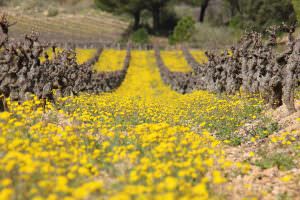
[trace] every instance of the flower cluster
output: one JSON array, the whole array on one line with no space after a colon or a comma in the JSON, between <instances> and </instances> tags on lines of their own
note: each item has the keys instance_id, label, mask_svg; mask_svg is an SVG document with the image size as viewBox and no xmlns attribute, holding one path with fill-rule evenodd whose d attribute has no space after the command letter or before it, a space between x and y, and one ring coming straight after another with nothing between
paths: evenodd
<instances>
[{"instance_id":1,"label":"flower cluster","mask_svg":"<svg viewBox=\"0 0 300 200\"><path fill-rule=\"evenodd\" d=\"M164 62L169 69L173 71L180 72L188 72L192 70L185 59L183 54L182 51L161 51L161 55Z\"/></svg>"},{"instance_id":2,"label":"flower cluster","mask_svg":"<svg viewBox=\"0 0 300 200\"><path fill-rule=\"evenodd\" d=\"M292 131L290 132L286 131L276 135L273 135L270 137L270 141L273 143L278 143L284 145L290 145L294 142L298 140L300 133L300 131L294 130L296 131Z\"/></svg>"},{"instance_id":3,"label":"flower cluster","mask_svg":"<svg viewBox=\"0 0 300 200\"><path fill-rule=\"evenodd\" d=\"M95 49L88 49L76 48L75 52L76 52L77 63L79 64L83 64L94 57L96 54L97 50Z\"/></svg>"},{"instance_id":4,"label":"flower cluster","mask_svg":"<svg viewBox=\"0 0 300 200\"><path fill-rule=\"evenodd\" d=\"M121 70L123 66L124 60L126 56L126 52L127 51L123 50L105 49L101 54L97 63L95 64L94 69L96 69L98 71L112 71Z\"/></svg>"}]
</instances>

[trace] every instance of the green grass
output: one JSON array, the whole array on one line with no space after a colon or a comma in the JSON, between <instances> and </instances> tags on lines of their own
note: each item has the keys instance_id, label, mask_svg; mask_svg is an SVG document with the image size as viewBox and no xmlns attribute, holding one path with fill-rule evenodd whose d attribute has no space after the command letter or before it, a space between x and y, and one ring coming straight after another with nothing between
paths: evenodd
<instances>
[{"instance_id":1,"label":"green grass","mask_svg":"<svg viewBox=\"0 0 300 200\"><path fill-rule=\"evenodd\" d=\"M261 120L260 124L254 129L252 131L251 129L249 134L253 136L254 137L258 137L258 139L262 139L266 138L270 135L274 133L279 130L279 126L278 123L273 121L269 118L265 117L264 116Z\"/></svg>"},{"instance_id":2,"label":"green grass","mask_svg":"<svg viewBox=\"0 0 300 200\"><path fill-rule=\"evenodd\" d=\"M291 200L292 199L289 195L288 193L282 193L276 196L278 197L275 199L280 200Z\"/></svg>"},{"instance_id":3,"label":"green grass","mask_svg":"<svg viewBox=\"0 0 300 200\"><path fill-rule=\"evenodd\" d=\"M292 0L293 5L295 10L297 14L297 18L299 22L300 20L300 1L298 0Z\"/></svg>"},{"instance_id":4,"label":"green grass","mask_svg":"<svg viewBox=\"0 0 300 200\"><path fill-rule=\"evenodd\" d=\"M255 164L260 167L260 168L265 169L276 167L281 170L289 170L295 167L294 159L290 156L288 154L280 153L271 153L271 154L264 152L261 159L257 161L256 162Z\"/></svg>"}]
</instances>

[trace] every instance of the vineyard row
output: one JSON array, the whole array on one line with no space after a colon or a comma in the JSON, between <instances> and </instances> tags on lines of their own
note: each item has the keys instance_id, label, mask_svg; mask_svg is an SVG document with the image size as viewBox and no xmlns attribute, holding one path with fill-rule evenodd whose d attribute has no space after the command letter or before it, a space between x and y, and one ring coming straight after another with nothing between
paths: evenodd
<instances>
[{"instance_id":1,"label":"vineyard row","mask_svg":"<svg viewBox=\"0 0 300 200\"><path fill-rule=\"evenodd\" d=\"M158 47L154 47L156 61L163 81L174 90L183 94L196 90L207 90L218 93L234 94L238 92L253 94L260 94L268 104L275 108L285 104L291 113L296 111L294 100L294 92L300 83L300 41L293 38L295 27L283 26L269 27L269 40L264 42L261 34L254 32L246 33L238 44L232 47L230 54L227 50L219 56L211 52L205 52L209 62L202 64L198 63L186 46L182 46L182 51L185 59L193 70L189 72L173 72L165 64ZM25 36L24 42L13 42L9 40L8 30L11 25L4 14L0 22L2 30L0 49L0 93L1 97L0 110L6 110L5 98L9 98L14 101L22 102L30 98L33 94L46 102L46 98L54 103L57 97L76 95L81 92L98 93L111 91L119 87L125 78L130 62L131 48L137 48L130 44L126 45L126 55L121 69L113 72L96 72L92 67L99 59L104 47L99 48L94 56L82 64L77 63L75 50L64 50L58 53L54 44L43 45L39 40L39 35L34 32ZM279 55L275 52L276 42L276 35L278 31L286 31L289 35L289 43L286 51ZM52 49L53 58L49 59L49 55L43 51L50 46ZM66 43L64 49L75 49L74 44ZM120 49L124 48L119 44L115 44L119 46L108 46ZM39 60L42 56L46 57L44 63ZM150 44L146 49L152 49Z\"/></svg>"}]
</instances>

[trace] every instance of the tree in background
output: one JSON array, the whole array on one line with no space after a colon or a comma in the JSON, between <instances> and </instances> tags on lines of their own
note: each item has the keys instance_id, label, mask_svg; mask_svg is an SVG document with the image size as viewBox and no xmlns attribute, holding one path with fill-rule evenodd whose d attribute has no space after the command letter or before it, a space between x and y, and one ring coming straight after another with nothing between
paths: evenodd
<instances>
[{"instance_id":1,"label":"tree in background","mask_svg":"<svg viewBox=\"0 0 300 200\"><path fill-rule=\"evenodd\" d=\"M163 9L173 0L95 0L96 6L103 10L120 14L124 13L128 14L134 18L134 22L133 29L136 30L138 29L140 24L141 14L143 10L147 10L151 12L153 21L153 28L154 32L156 32L160 30L161 21L162 13Z\"/></svg>"},{"instance_id":2,"label":"tree in background","mask_svg":"<svg viewBox=\"0 0 300 200\"><path fill-rule=\"evenodd\" d=\"M271 25L278 24L284 22L290 24L294 24L297 20L295 11L293 5L290 0L245 0L235 1L231 0L231 6L236 6L236 11L232 13L235 14L234 15L230 23L232 26L241 28L245 29L249 28L254 29L258 31L264 30Z\"/></svg>"},{"instance_id":3,"label":"tree in background","mask_svg":"<svg viewBox=\"0 0 300 200\"><path fill-rule=\"evenodd\" d=\"M230 25L233 27L244 29L253 29L257 31L264 30L271 25L283 23L292 24L297 20L295 11L291 0L95 0L96 5L103 10L120 14L124 13L129 15L134 19L133 28L134 32L140 28L141 18L147 20L146 23L150 21L145 17L145 13L148 13L151 19L152 25L152 33L169 34L171 29L172 31L177 22L177 18L174 14L174 4L181 3L189 5L200 10L198 21L201 22L208 21L218 25ZM208 18L207 16L211 16L213 18ZM296 2L300 0L292 0ZM175 25L168 26L173 23Z\"/></svg>"},{"instance_id":4,"label":"tree in background","mask_svg":"<svg viewBox=\"0 0 300 200\"><path fill-rule=\"evenodd\" d=\"M145 0L146 6L147 9L152 13L153 23L153 28L155 32L159 31L161 27L161 18L163 9L167 6L170 1L171 3L171 0Z\"/></svg>"},{"instance_id":5,"label":"tree in background","mask_svg":"<svg viewBox=\"0 0 300 200\"><path fill-rule=\"evenodd\" d=\"M300 18L300 1L298 0L292 0L293 5L297 15L297 19L299 22Z\"/></svg>"},{"instance_id":6,"label":"tree in background","mask_svg":"<svg viewBox=\"0 0 300 200\"><path fill-rule=\"evenodd\" d=\"M259 31L266 29L268 26L285 22L291 24L296 21L296 14L293 5L300 7L300 0L177 0L177 2L184 3L193 7L200 7L200 11L198 21L203 22L206 20L212 21L208 18L206 19L207 13L211 16L214 16L213 23L220 25L220 22L224 22L224 25L229 23L233 26L237 28L243 28L241 29L250 28ZM222 9L220 16L215 15L218 10Z\"/></svg>"},{"instance_id":7,"label":"tree in background","mask_svg":"<svg viewBox=\"0 0 300 200\"><path fill-rule=\"evenodd\" d=\"M185 42L189 41L195 31L195 22L192 17L185 17L181 19L176 26L172 35L171 35L169 40L171 44L173 44Z\"/></svg>"},{"instance_id":8,"label":"tree in background","mask_svg":"<svg viewBox=\"0 0 300 200\"><path fill-rule=\"evenodd\" d=\"M149 43L150 39L149 41L149 36L148 32L145 28L141 28L139 29L132 34L131 37L132 42L136 44L145 44Z\"/></svg>"},{"instance_id":9,"label":"tree in background","mask_svg":"<svg viewBox=\"0 0 300 200\"><path fill-rule=\"evenodd\" d=\"M241 8L240 6L241 0L225 0L226 2L229 6L231 16L235 16L237 14L241 12Z\"/></svg>"},{"instance_id":10,"label":"tree in background","mask_svg":"<svg viewBox=\"0 0 300 200\"><path fill-rule=\"evenodd\" d=\"M140 24L141 17L141 13L145 8L145 1L141 0L95 0L95 2L96 6L103 10L110 12L117 13L119 14L124 13L128 14L133 17L134 21L133 25L133 29L136 30L139 28Z\"/></svg>"},{"instance_id":11,"label":"tree in background","mask_svg":"<svg viewBox=\"0 0 300 200\"><path fill-rule=\"evenodd\" d=\"M204 22L204 20L207 8L208 8L210 0L183 0L185 1L180 1L178 2L183 2L189 5L193 6L200 7L200 11L198 21L202 23Z\"/></svg>"}]
</instances>

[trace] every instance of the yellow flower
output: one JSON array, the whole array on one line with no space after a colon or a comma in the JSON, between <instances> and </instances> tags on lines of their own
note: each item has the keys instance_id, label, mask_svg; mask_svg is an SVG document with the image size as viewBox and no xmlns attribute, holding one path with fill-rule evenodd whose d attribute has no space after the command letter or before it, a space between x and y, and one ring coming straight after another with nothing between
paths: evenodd
<instances>
[{"instance_id":1,"label":"yellow flower","mask_svg":"<svg viewBox=\"0 0 300 200\"><path fill-rule=\"evenodd\" d=\"M255 153L251 151L250 153L249 151L249 157L254 157L255 155Z\"/></svg>"},{"instance_id":2,"label":"yellow flower","mask_svg":"<svg viewBox=\"0 0 300 200\"><path fill-rule=\"evenodd\" d=\"M0 191L0 199L3 200L11 200L13 196L14 191L12 191L14 190L9 188L5 188L1 190Z\"/></svg>"},{"instance_id":3,"label":"yellow flower","mask_svg":"<svg viewBox=\"0 0 300 200\"><path fill-rule=\"evenodd\" d=\"M192 192L193 190L193 192L197 197L197 198L201 199L199 198L204 199L208 199L209 195L208 194L207 188L205 184L206 183L201 183L193 187Z\"/></svg>"},{"instance_id":4,"label":"yellow flower","mask_svg":"<svg viewBox=\"0 0 300 200\"><path fill-rule=\"evenodd\" d=\"M80 187L75 189L74 191L73 189L72 195L74 198L79 199L85 199L94 192L98 190L102 189L103 186L101 182L96 182L96 181L94 182L86 183L81 186Z\"/></svg>"},{"instance_id":5,"label":"yellow flower","mask_svg":"<svg viewBox=\"0 0 300 200\"><path fill-rule=\"evenodd\" d=\"M131 200L132 199L130 195L123 193L119 193L121 194L117 194L111 197L110 196L110 200Z\"/></svg>"},{"instance_id":6,"label":"yellow flower","mask_svg":"<svg viewBox=\"0 0 300 200\"><path fill-rule=\"evenodd\" d=\"M165 183L164 183L167 190L171 191L176 189L178 185L178 180L176 178L172 177L166 177L165 179Z\"/></svg>"},{"instance_id":7,"label":"yellow flower","mask_svg":"<svg viewBox=\"0 0 300 200\"><path fill-rule=\"evenodd\" d=\"M22 127L24 124L21 122L15 122L14 125L16 127Z\"/></svg>"},{"instance_id":8,"label":"yellow flower","mask_svg":"<svg viewBox=\"0 0 300 200\"><path fill-rule=\"evenodd\" d=\"M44 200L44 198L40 196L37 196L33 197L33 200Z\"/></svg>"},{"instance_id":9,"label":"yellow flower","mask_svg":"<svg viewBox=\"0 0 300 200\"><path fill-rule=\"evenodd\" d=\"M139 176L137 175L136 171L131 171L129 179L131 182L137 182L135 181L139 180Z\"/></svg>"},{"instance_id":10,"label":"yellow flower","mask_svg":"<svg viewBox=\"0 0 300 200\"><path fill-rule=\"evenodd\" d=\"M216 184L221 184L226 182L226 179L222 176L220 171L215 171L217 170L213 171L213 183Z\"/></svg>"},{"instance_id":11,"label":"yellow flower","mask_svg":"<svg viewBox=\"0 0 300 200\"><path fill-rule=\"evenodd\" d=\"M206 124L206 122L202 122L200 125L200 127L204 127Z\"/></svg>"},{"instance_id":12,"label":"yellow flower","mask_svg":"<svg viewBox=\"0 0 300 200\"><path fill-rule=\"evenodd\" d=\"M12 184L12 180L8 178L4 178L6 179L2 179L0 182L1 186L6 187L11 185Z\"/></svg>"},{"instance_id":13,"label":"yellow flower","mask_svg":"<svg viewBox=\"0 0 300 200\"><path fill-rule=\"evenodd\" d=\"M58 198L56 194L51 194L45 199L50 200L58 200Z\"/></svg>"},{"instance_id":14,"label":"yellow flower","mask_svg":"<svg viewBox=\"0 0 300 200\"><path fill-rule=\"evenodd\" d=\"M159 197L155 199L160 199L171 200L175 200L176 198L175 199L175 194L173 193L164 193L166 194L159 195Z\"/></svg>"},{"instance_id":15,"label":"yellow flower","mask_svg":"<svg viewBox=\"0 0 300 200\"><path fill-rule=\"evenodd\" d=\"M280 178L280 180L284 182L290 182L293 177L292 175L286 175Z\"/></svg>"},{"instance_id":16,"label":"yellow flower","mask_svg":"<svg viewBox=\"0 0 300 200\"><path fill-rule=\"evenodd\" d=\"M58 192L68 192L69 190L68 184L68 180L67 178L63 176L58 176L60 177L57 177L56 185L56 189L54 189Z\"/></svg>"},{"instance_id":17,"label":"yellow flower","mask_svg":"<svg viewBox=\"0 0 300 200\"><path fill-rule=\"evenodd\" d=\"M0 145L4 145L6 142L6 138L2 137L0 137Z\"/></svg>"},{"instance_id":18,"label":"yellow flower","mask_svg":"<svg viewBox=\"0 0 300 200\"><path fill-rule=\"evenodd\" d=\"M12 113L6 112L0 112L0 120L8 120L10 118L11 114Z\"/></svg>"},{"instance_id":19,"label":"yellow flower","mask_svg":"<svg viewBox=\"0 0 300 200\"><path fill-rule=\"evenodd\" d=\"M271 137L271 141L274 143L276 143L278 141L275 137Z\"/></svg>"}]
</instances>

